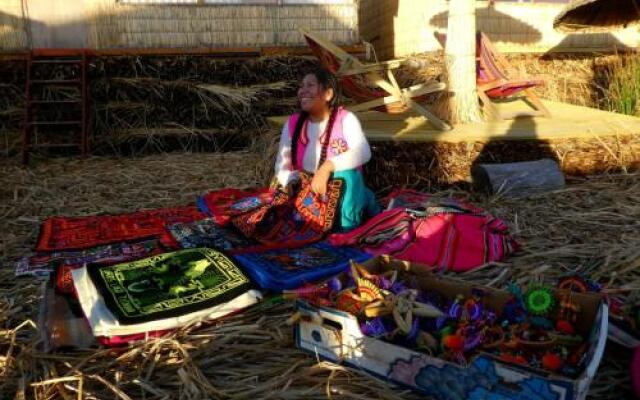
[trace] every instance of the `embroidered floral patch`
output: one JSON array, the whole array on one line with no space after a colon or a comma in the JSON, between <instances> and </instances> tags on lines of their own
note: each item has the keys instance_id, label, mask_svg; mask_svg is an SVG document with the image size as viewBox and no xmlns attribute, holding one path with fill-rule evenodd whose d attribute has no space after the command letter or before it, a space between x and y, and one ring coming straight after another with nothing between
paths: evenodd
<instances>
[{"instance_id":1,"label":"embroidered floral patch","mask_svg":"<svg viewBox=\"0 0 640 400\"><path fill-rule=\"evenodd\" d=\"M330 145L331 149L333 155L338 155L347 151L348 150L348 146L345 140L341 138L339 138L331 141Z\"/></svg>"}]
</instances>

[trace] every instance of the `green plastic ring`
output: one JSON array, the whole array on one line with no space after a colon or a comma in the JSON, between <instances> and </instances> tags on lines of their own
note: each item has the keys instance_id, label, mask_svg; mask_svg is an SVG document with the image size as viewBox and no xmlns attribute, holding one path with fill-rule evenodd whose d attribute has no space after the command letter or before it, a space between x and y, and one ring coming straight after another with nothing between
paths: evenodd
<instances>
[{"instance_id":1,"label":"green plastic ring","mask_svg":"<svg viewBox=\"0 0 640 400\"><path fill-rule=\"evenodd\" d=\"M529 312L535 315L545 315L551 310L554 305L555 301L553 294L550 289L546 288L536 288L528 291L525 296L525 306Z\"/></svg>"}]
</instances>

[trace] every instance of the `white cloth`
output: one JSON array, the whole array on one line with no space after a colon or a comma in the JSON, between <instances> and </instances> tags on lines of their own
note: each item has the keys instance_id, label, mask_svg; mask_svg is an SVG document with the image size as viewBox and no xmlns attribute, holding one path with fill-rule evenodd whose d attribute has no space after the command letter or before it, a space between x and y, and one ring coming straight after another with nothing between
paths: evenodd
<instances>
[{"instance_id":1,"label":"white cloth","mask_svg":"<svg viewBox=\"0 0 640 400\"><path fill-rule=\"evenodd\" d=\"M230 314L257 303L262 297L261 291L250 290L225 303L216 306L193 312L177 317L173 317L135 324L122 325L109 309L87 272L86 267L72 271L73 281L82 310L90 325L94 336L111 336L136 334L159 330L166 330L181 327L193 322L212 320Z\"/></svg>"},{"instance_id":2,"label":"white cloth","mask_svg":"<svg viewBox=\"0 0 640 400\"><path fill-rule=\"evenodd\" d=\"M356 168L371 160L371 151L359 121L353 113L347 112L343 120L343 134L349 150L330 159L334 166L336 171L342 171ZM278 153L275 165L275 173L279 183L284 186L297 177L292 165L291 148L291 140L287 123L283 125ZM305 152L302 164L304 170L311 173L315 173L319 167L318 163L320 158L322 147L319 141L319 137L324 131L329 119L319 122L313 122L307 119L307 132L309 143Z\"/></svg>"}]
</instances>

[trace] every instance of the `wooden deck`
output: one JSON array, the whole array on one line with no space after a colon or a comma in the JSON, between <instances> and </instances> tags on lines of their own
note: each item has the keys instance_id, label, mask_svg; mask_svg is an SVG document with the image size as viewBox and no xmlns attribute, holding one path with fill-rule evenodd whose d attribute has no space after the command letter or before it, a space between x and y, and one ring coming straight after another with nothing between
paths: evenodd
<instances>
[{"instance_id":1,"label":"wooden deck","mask_svg":"<svg viewBox=\"0 0 640 400\"><path fill-rule=\"evenodd\" d=\"M540 139L544 140L600 138L610 136L640 135L640 118L633 117L559 102L543 101L552 114L552 118L534 117L519 117L513 120L487 122L459 125L448 131L438 131L424 117L410 114L392 115L376 112L357 113L369 141L444 142L486 142L492 140L523 140ZM517 110L527 110L527 105L520 100L499 105L504 111L517 112ZM269 120L279 125L285 122L287 117L274 117Z\"/></svg>"}]
</instances>

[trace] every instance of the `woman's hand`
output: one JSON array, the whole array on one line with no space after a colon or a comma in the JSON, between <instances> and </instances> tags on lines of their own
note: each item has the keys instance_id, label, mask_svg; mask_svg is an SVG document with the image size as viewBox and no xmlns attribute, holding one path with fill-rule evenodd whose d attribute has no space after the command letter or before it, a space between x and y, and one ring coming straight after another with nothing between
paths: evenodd
<instances>
[{"instance_id":1,"label":"woman's hand","mask_svg":"<svg viewBox=\"0 0 640 400\"><path fill-rule=\"evenodd\" d=\"M328 180L329 180L334 169L334 165L331 161L327 160L322 165L315 173L311 182L311 188L313 192L319 195L324 196L326 193Z\"/></svg>"}]
</instances>

